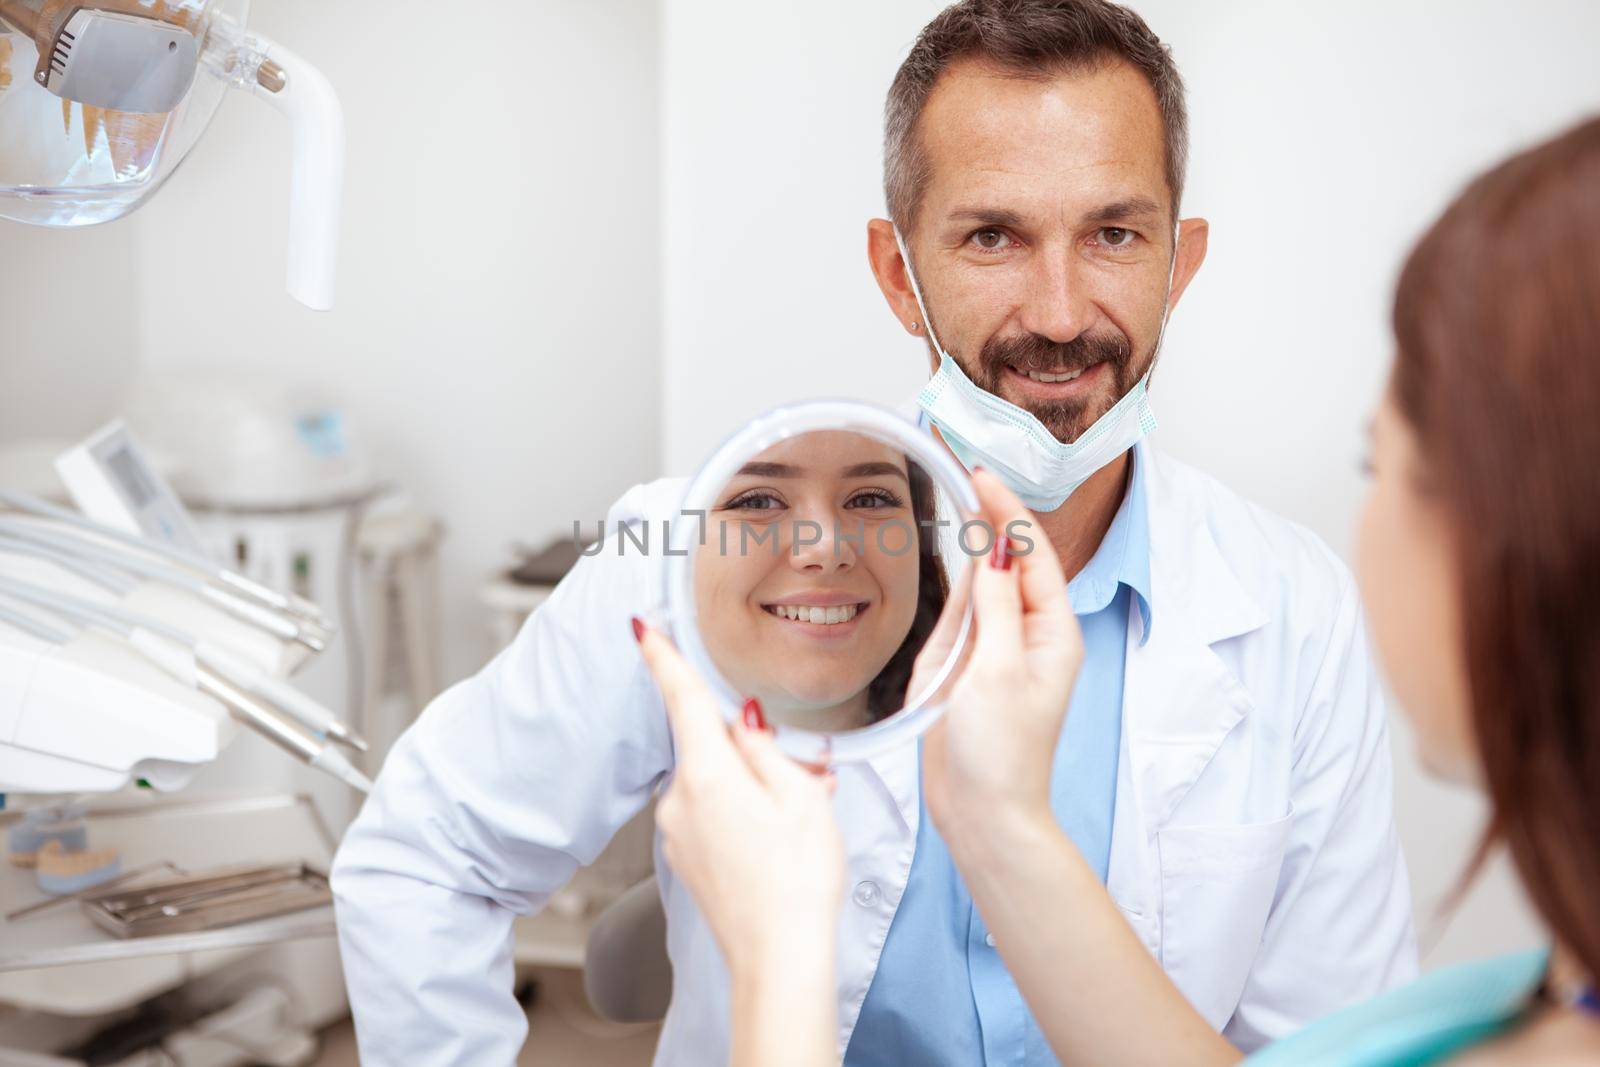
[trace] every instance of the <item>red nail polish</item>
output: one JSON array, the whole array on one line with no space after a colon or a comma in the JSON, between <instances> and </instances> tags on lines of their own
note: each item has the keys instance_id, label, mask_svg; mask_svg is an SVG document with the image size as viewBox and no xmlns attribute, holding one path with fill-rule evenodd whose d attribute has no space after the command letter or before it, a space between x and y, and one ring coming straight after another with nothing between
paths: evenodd
<instances>
[{"instance_id":1,"label":"red nail polish","mask_svg":"<svg viewBox=\"0 0 1600 1067\"><path fill-rule=\"evenodd\" d=\"M1003 571L1009 570L1013 559L1009 549L1009 540L1005 535L1001 535L996 538L990 558L990 565L995 569Z\"/></svg>"},{"instance_id":2,"label":"red nail polish","mask_svg":"<svg viewBox=\"0 0 1600 1067\"><path fill-rule=\"evenodd\" d=\"M766 731L767 725L760 703L755 697L748 698L742 708L742 715L744 724L749 730Z\"/></svg>"},{"instance_id":3,"label":"red nail polish","mask_svg":"<svg viewBox=\"0 0 1600 1067\"><path fill-rule=\"evenodd\" d=\"M637 616L631 616L631 624L636 641L642 641L646 628L645 624L641 618Z\"/></svg>"}]
</instances>

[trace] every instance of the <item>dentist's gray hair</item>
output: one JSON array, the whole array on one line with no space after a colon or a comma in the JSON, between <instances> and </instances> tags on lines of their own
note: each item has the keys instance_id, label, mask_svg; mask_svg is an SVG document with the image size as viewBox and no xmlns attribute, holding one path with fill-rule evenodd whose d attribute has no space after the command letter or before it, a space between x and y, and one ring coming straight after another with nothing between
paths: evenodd
<instances>
[{"instance_id":1,"label":"dentist's gray hair","mask_svg":"<svg viewBox=\"0 0 1600 1067\"><path fill-rule=\"evenodd\" d=\"M1181 197L1188 156L1188 126L1184 85L1169 50L1134 11L1106 0L963 0L944 9L922 31L891 85L885 107L884 188L889 215L904 234L911 230L929 177L929 164L919 135L918 121L939 76L955 61L971 57L1022 77L1045 78L1095 69L1102 64L1124 60L1138 70L1152 86L1165 125L1166 175L1175 219Z\"/></svg>"}]
</instances>

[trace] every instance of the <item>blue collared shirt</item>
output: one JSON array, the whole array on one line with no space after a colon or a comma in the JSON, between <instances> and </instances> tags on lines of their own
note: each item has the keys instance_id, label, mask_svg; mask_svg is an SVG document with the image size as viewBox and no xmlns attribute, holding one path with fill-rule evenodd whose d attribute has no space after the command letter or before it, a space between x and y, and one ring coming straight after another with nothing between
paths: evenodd
<instances>
[{"instance_id":1,"label":"blue collared shirt","mask_svg":"<svg viewBox=\"0 0 1600 1067\"><path fill-rule=\"evenodd\" d=\"M947 849L923 807L913 866L844 1060L846 1067L972 1067L1036 1067L1057 1063L998 954ZM1135 448L1127 493L1103 541L1085 568L1068 583L1068 594L1082 628L1086 652L1055 758L1051 800L1058 820L1104 883L1108 867L1115 796L1130 596L1137 595L1146 635L1151 624L1148 521L1142 468L1145 462L1141 446Z\"/></svg>"}]
</instances>

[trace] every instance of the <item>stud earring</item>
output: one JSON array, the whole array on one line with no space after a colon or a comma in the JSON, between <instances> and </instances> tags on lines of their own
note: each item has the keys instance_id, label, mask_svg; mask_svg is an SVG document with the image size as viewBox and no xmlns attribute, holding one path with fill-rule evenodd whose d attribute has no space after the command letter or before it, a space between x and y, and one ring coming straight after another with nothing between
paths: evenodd
<instances>
[{"instance_id":1,"label":"stud earring","mask_svg":"<svg viewBox=\"0 0 1600 1067\"><path fill-rule=\"evenodd\" d=\"M919 329L920 325L918 322L914 321L910 323L910 328L912 332L916 332Z\"/></svg>"}]
</instances>

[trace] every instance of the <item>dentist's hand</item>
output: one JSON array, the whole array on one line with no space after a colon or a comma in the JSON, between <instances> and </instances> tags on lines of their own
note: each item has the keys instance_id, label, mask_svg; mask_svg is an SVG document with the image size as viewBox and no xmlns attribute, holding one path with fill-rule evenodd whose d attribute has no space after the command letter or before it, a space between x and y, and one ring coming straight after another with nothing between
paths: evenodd
<instances>
[{"instance_id":1,"label":"dentist's hand","mask_svg":"<svg viewBox=\"0 0 1600 1067\"><path fill-rule=\"evenodd\" d=\"M726 724L708 687L665 636L634 620L644 658L663 694L676 746L676 767L670 786L657 806L656 819L668 863L690 888L720 945L736 981L764 982L776 969L815 977L832 997L832 951L844 881L844 849L832 808L833 776L806 769L779 750L763 723L758 705L747 703L740 725Z\"/></svg>"},{"instance_id":2,"label":"dentist's hand","mask_svg":"<svg viewBox=\"0 0 1600 1067\"><path fill-rule=\"evenodd\" d=\"M922 757L923 785L927 808L952 849L993 829L996 819L1053 822L1048 791L1058 740L1083 655L1082 635L1067 598L1065 578L1053 547L1017 497L993 474L980 470L972 476L983 518L996 533L997 552L970 568L976 630L972 650L951 691L947 713L924 738ZM952 606L919 657L914 677L927 675L948 656L968 589L952 594ZM1026 554L1001 553L997 540L1010 528L1023 533L1033 543Z\"/></svg>"}]
</instances>

